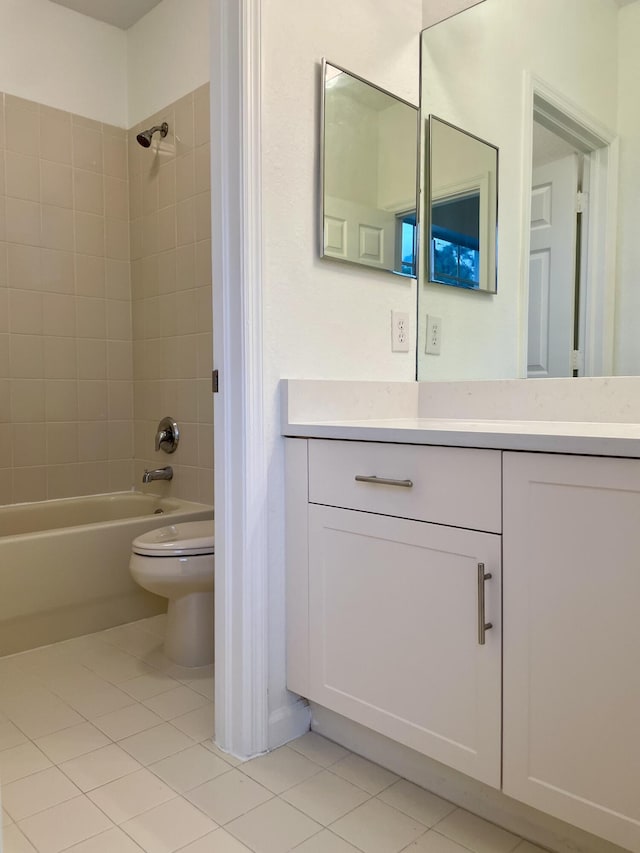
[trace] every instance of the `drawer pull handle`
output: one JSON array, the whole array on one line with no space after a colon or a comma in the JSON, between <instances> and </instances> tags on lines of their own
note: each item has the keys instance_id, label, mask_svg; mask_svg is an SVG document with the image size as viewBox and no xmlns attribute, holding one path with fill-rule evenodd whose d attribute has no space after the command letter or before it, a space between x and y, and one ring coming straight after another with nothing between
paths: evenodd
<instances>
[{"instance_id":1,"label":"drawer pull handle","mask_svg":"<svg viewBox=\"0 0 640 853\"><path fill-rule=\"evenodd\" d=\"M485 645L485 632L493 627L492 623L485 623L485 582L493 577L491 573L485 573L485 563L478 563L477 570L478 606L478 645Z\"/></svg>"},{"instance_id":2,"label":"drawer pull handle","mask_svg":"<svg viewBox=\"0 0 640 853\"><path fill-rule=\"evenodd\" d=\"M400 487L407 488L413 488L413 481L406 479L391 479L374 476L356 475L354 479L358 482Z\"/></svg>"}]
</instances>

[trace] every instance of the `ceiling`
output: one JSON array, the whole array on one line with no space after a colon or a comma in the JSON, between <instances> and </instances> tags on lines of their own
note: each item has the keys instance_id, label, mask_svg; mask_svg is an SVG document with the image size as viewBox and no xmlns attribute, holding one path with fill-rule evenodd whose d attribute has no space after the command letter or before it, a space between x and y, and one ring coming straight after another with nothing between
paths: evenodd
<instances>
[{"instance_id":1,"label":"ceiling","mask_svg":"<svg viewBox=\"0 0 640 853\"><path fill-rule=\"evenodd\" d=\"M160 0L51 0L51 1L96 19L118 27L124 30L128 29L162 1Z\"/></svg>"}]
</instances>

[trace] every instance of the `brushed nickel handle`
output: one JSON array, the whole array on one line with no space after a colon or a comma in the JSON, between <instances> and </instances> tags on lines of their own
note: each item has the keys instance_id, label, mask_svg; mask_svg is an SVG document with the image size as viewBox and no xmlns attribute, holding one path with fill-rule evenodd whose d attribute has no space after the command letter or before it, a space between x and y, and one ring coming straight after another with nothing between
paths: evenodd
<instances>
[{"instance_id":1,"label":"brushed nickel handle","mask_svg":"<svg viewBox=\"0 0 640 853\"><path fill-rule=\"evenodd\" d=\"M355 481L359 482L375 484L408 488L413 488L413 482L408 479L393 479L378 477L374 475L369 476L363 475L355 475Z\"/></svg>"},{"instance_id":2,"label":"brushed nickel handle","mask_svg":"<svg viewBox=\"0 0 640 853\"><path fill-rule=\"evenodd\" d=\"M492 623L485 623L485 582L493 577L491 573L485 573L485 563L478 563L477 570L478 604L478 645L485 645L485 632L493 627Z\"/></svg>"}]
</instances>

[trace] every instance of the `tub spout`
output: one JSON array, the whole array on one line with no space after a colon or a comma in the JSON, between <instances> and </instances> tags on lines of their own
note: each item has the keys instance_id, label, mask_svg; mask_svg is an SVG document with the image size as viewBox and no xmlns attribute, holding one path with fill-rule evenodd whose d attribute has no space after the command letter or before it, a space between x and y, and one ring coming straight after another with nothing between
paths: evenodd
<instances>
[{"instance_id":1,"label":"tub spout","mask_svg":"<svg viewBox=\"0 0 640 853\"><path fill-rule=\"evenodd\" d=\"M167 466L167 467L155 469L150 471L145 469L143 476L143 483L146 484L156 480L171 480L173 476L173 470L171 466Z\"/></svg>"}]
</instances>

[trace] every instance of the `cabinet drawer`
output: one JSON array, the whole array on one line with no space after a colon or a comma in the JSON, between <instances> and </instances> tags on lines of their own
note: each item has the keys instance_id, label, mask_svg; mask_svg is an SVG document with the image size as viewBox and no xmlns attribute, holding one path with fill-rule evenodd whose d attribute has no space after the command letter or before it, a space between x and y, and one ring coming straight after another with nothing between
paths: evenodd
<instances>
[{"instance_id":1,"label":"cabinet drawer","mask_svg":"<svg viewBox=\"0 0 640 853\"><path fill-rule=\"evenodd\" d=\"M310 440L309 445L309 502L491 532L501 532L501 451L491 450L325 440ZM375 477L398 481L410 481L411 485L395 485L357 481L356 476Z\"/></svg>"}]
</instances>

